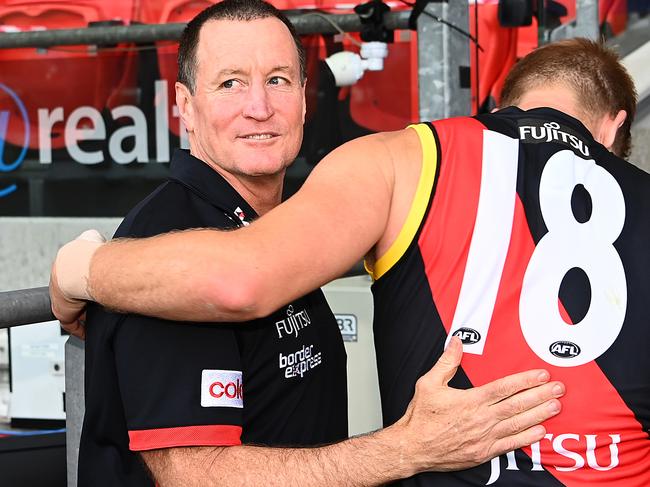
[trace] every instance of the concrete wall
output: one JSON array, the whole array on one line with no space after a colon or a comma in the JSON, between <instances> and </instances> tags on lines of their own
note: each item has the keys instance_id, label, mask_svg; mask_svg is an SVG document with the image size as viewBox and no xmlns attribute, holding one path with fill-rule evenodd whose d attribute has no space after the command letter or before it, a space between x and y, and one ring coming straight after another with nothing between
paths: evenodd
<instances>
[{"instance_id":1,"label":"concrete wall","mask_svg":"<svg viewBox=\"0 0 650 487\"><path fill-rule=\"evenodd\" d=\"M75 237L88 228L96 228L106 236L110 237L122 219L116 218L44 218L2 217L0 221L0 291L20 289L48 285L50 267L59 247Z\"/></svg>"}]
</instances>

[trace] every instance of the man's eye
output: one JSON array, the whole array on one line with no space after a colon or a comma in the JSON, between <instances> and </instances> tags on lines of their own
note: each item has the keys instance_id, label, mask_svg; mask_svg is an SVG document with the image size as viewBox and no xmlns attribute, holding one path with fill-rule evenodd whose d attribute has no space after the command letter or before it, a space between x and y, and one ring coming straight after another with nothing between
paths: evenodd
<instances>
[{"instance_id":1,"label":"man's eye","mask_svg":"<svg viewBox=\"0 0 650 487\"><path fill-rule=\"evenodd\" d=\"M224 88L229 89L234 88L235 86L236 81L233 79L229 80L227 80L223 82L221 86Z\"/></svg>"},{"instance_id":2,"label":"man's eye","mask_svg":"<svg viewBox=\"0 0 650 487\"><path fill-rule=\"evenodd\" d=\"M278 76L274 76L269 79L269 84L274 85L285 85L289 83L290 82L286 79L282 77Z\"/></svg>"}]
</instances>

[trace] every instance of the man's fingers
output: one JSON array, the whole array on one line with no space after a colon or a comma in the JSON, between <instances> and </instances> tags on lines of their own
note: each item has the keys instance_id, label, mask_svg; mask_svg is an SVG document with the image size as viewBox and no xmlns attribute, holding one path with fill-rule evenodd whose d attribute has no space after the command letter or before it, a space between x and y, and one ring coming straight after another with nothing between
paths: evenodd
<instances>
[{"instance_id":1,"label":"man's fingers","mask_svg":"<svg viewBox=\"0 0 650 487\"><path fill-rule=\"evenodd\" d=\"M558 382L554 382L517 394L528 396L524 398L512 397L503 402L513 400L510 409L523 410L519 413L511 415L495 425L492 431L496 438L490 449L489 456L494 457L532 444L541 440L547 432L541 423L559 414L561 410L561 402L557 399L550 399L531 407L529 406L545 397L557 395L559 397L564 393L564 386ZM501 403L492 408L501 407Z\"/></svg>"},{"instance_id":2,"label":"man's fingers","mask_svg":"<svg viewBox=\"0 0 650 487\"><path fill-rule=\"evenodd\" d=\"M75 336L83 340L85 339L85 322L82 320L76 320L71 323L61 323L61 327L67 332L71 335Z\"/></svg>"},{"instance_id":3,"label":"man's fingers","mask_svg":"<svg viewBox=\"0 0 650 487\"><path fill-rule=\"evenodd\" d=\"M533 407L505 419L495 425L494 430L497 437L505 437L514 435L519 433L543 422L557 415L562 410L561 402L557 399L551 399Z\"/></svg>"},{"instance_id":4,"label":"man's fingers","mask_svg":"<svg viewBox=\"0 0 650 487\"><path fill-rule=\"evenodd\" d=\"M455 374L460 364L463 352L461 340L456 337L452 337L446 349L431 370L421 378L430 381L434 385L446 385Z\"/></svg>"},{"instance_id":5,"label":"man's fingers","mask_svg":"<svg viewBox=\"0 0 650 487\"><path fill-rule=\"evenodd\" d=\"M484 401L493 404L497 403L524 390L529 389L547 383L550 379L550 374L545 370L540 369L536 370L531 370L511 375L494 381L474 389L476 393L480 395Z\"/></svg>"},{"instance_id":6,"label":"man's fingers","mask_svg":"<svg viewBox=\"0 0 650 487\"><path fill-rule=\"evenodd\" d=\"M86 302L73 299L68 299L62 292L58 285L56 263L52 267L49 288L50 294L51 308L54 315L60 322L63 329L73 335L83 339L85 335L84 321L85 319L85 308Z\"/></svg>"},{"instance_id":7,"label":"man's fingers","mask_svg":"<svg viewBox=\"0 0 650 487\"><path fill-rule=\"evenodd\" d=\"M495 441L489 453L489 457L493 458L500 455L513 451L520 448L525 447L542 440L546 433L546 429L540 425L536 425L518 433Z\"/></svg>"},{"instance_id":8,"label":"man's fingers","mask_svg":"<svg viewBox=\"0 0 650 487\"><path fill-rule=\"evenodd\" d=\"M491 406L492 409L497 412L498 419L506 419L527 411L551 400L556 399L564 395L565 391L565 386L560 382L554 381L536 387L524 390L505 399Z\"/></svg>"}]
</instances>

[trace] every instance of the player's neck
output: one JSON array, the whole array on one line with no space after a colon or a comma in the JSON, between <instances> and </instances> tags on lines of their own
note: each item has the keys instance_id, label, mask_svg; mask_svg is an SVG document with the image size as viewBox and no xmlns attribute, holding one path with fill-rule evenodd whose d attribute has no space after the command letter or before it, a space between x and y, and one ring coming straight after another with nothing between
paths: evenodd
<instances>
[{"instance_id":1,"label":"player's neck","mask_svg":"<svg viewBox=\"0 0 650 487\"><path fill-rule=\"evenodd\" d=\"M560 84L553 85L536 88L528 91L522 96L517 106L523 110L546 107L555 109L575 118L580 121L589 129L589 124L588 122L578 109L576 98L573 91Z\"/></svg>"},{"instance_id":2,"label":"player's neck","mask_svg":"<svg viewBox=\"0 0 650 487\"><path fill-rule=\"evenodd\" d=\"M581 122L590 132L596 141L602 144L610 151L614 142L617 131L626 119L626 112L621 110L613 117L607 114L587 116L580 110L573 90L561 84L555 84L530 90L523 95L517 106L523 110L529 110L534 108L547 107L555 109L573 117Z\"/></svg>"}]
</instances>

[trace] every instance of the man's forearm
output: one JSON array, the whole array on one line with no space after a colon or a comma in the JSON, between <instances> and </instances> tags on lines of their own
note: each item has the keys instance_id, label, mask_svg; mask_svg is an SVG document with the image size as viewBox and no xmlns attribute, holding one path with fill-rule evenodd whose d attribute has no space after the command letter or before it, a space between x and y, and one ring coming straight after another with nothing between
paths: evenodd
<instances>
[{"instance_id":1,"label":"man's forearm","mask_svg":"<svg viewBox=\"0 0 650 487\"><path fill-rule=\"evenodd\" d=\"M363 487L381 485L388 482L409 476L414 473L408 461L400 457L400 444L393 444L390 432L383 430L369 435L355 438L336 444L315 448L277 448L250 446L207 448L184 448L143 452L143 457L159 485L163 487L180 485L191 487L225 485L231 487L248 486L309 487L354 486Z\"/></svg>"}]
</instances>

